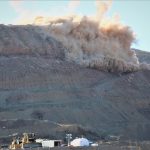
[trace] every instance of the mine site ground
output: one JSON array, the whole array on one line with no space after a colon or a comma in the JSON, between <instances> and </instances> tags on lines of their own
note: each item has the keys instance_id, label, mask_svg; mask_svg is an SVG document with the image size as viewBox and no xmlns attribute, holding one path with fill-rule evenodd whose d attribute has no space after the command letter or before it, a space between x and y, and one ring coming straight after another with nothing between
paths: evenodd
<instances>
[{"instance_id":1,"label":"mine site ground","mask_svg":"<svg viewBox=\"0 0 150 150\"><path fill-rule=\"evenodd\" d=\"M118 141L112 142L108 141L110 142L100 144L97 146L93 146L77 147L71 147L73 146L69 147L65 146L66 147L51 147L47 148L37 147L24 148L24 150L149 150L150 146L150 141L136 142L126 141L116 142ZM9 150L9 149L5 147L6 148L1 148L0 150ZM22 149L18 149L16 150L20 150Z\"/></svg>"},{"instance_id":2,"label":"mine site ground","mask_svg":"<svg viewBox=\"0 0 150 150\"><path fill-rule=\"evenodd\" d=\"M93 147L64 147L50 148L28 148L23 150L32 150L30 149L35 150L149 150L149 146L143 146L145 147L136 146L138 147L134 146L121 146L113 145L115 146L109 145L101 145L103 146ZM3 148L5 149L0 149L3 150L10 150L6 148L7 149Z\"/></svg>"}]
</instances>

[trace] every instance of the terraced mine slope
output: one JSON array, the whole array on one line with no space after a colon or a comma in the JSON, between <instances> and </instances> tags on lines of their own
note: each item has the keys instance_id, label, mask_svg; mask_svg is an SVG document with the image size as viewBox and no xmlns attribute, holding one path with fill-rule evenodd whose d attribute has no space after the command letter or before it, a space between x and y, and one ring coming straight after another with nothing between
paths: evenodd
<instances>
[{"instance_id":1,"label":"terraced mine slope","mask_svg":"<svg viewBox=\"0 0 150 150\"><path fill-rule=\"evenodd\" d=\"M111 134L119 135L124 139L134 139L143 140L150 139L150 71L140 71L132 73L126 73L122 74L118 73L109 73L83 67L73 63L65 61L64 57L64 52L65 48L57 41L51 37L45 37L40 31L39 27L27 26L12 26L10 27L1 25L0 28L0 108L0 138L5 139L9 134L10 138L14 133L31 132L35 132L39 136L46 137L61 138L65 138L65 133L70 132L75 136L84 135L92 139L99 139ZM149 61L150 54L140 51L136 51L141 61Z\"/></svg>"}]
</instances>

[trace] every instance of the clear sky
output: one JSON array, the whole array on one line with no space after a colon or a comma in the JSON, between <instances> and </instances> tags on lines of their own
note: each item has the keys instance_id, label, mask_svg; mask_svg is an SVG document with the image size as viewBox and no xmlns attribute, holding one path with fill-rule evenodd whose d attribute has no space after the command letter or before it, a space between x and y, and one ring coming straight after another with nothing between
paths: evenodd
<instances>
[{"instance_id":1,"label":"clear sky","mask_svg":"<svg viewBox=\"0 0 150 150\"><path fill-rule=\"evenodd\" d=\"M49 16L58 16L65 15L69 13L76 13L82 15L92 15L95 13L96 9L95 4L95 0L74 0L74 2L70 0L23 0L25 1L19 0L13 0L9 1L5 0L0 0L0 24L14 24L20 19L24 17L39 16L39 15L44 16L42 15ZM115 14L119 15L120 17L121 22L131 27L135 33L137 38L137 42L133 45L133 47L150 52L150 0L113 0L112 6L109 11L108 10L107 16L112 16Z\"/></svg>"}]
</instances>

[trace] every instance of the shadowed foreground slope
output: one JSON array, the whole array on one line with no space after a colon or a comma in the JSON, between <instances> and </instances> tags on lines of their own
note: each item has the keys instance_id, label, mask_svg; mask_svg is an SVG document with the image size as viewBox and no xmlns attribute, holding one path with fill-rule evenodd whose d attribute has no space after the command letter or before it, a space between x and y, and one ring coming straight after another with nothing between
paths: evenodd
<instances>
[{"instance_id":1,"label":"shadowed foreground slope","mask_svg":"<svg viewBox=\"0 0 150 150\"><path fill-rule=\"evenodd\" d=\"M64 60L64 47L58 42L52 38L43 36L38 29L32 27L12 27L11 32L8 32L9 28L5 26L0 26L0 54L1 52L0 61L0 136L3 137L17 133L28 132L32 131L43 137L64 138L66 132L71 132L75 135L85 135L90 138L97 139L110 134L121 135L122 138L143 140L150 139L150 75L150 71L140 71L132 73L121 74L117 73L109 73L83 67L73 63ZM144 56L144 52L137 52L142 61L142 53ZM150 54L146 54L147 58Z\"/></svg>"}]
</instances>

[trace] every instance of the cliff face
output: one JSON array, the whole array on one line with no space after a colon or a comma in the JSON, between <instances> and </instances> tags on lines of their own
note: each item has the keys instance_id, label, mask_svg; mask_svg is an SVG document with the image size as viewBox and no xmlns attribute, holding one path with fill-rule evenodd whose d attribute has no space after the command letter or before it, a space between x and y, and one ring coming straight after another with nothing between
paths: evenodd
<instances>
[{"instance_id":1,"label":"cliff face","mask_svg":"<svg viewBox=\"0 0 150 150\"><path fill-rule=\"evenodd\" d=\"M0 128L1 138L16 133L29 132L31 131L36 133L41 136L63 138L66 132L71 132L75 135L85 135L91 138L98 138L111 134L120 135L124 138L140 139L141 140L150 139L150 85L150 71L140 71L132 73L121 74L115 73L109 73L83 67L73 63L64 60L64 53L65 49L61 44L51 37L45 37L40 31L39 27L25 26L16 26L8 27L1 25L0 28L0 108ZM147 61L150 54L148 53L137 51L141 61Z\"/></svg>"},{"instance_id":2,"label":"cliff face","mask_svg":"<svg viewBox=\"0 0 150 150\"><path fill-rule=\"evenodd\" d=\"M39 55L43 55L47 56L51 58L64 58L64 50L62 46L59 42L55 40L51 37L49 37L44 34L43 33L41 28L37 26L33 26L29 25L25 26L10 26L0 25L0 54L3 55L34 55L38 56Z\"/></svg>"},{"instance_id":3,"label":"cliff face","mask_svg":"<svg viewBox=\"0 0 150 150\"><path fill-rule=\"evenodd\" d=\"M135 49L137 55L140 61L141 62L145 62L150 63L150 56L149 52L145 52L138 50Z\"/></svg>"}]
</instances>

